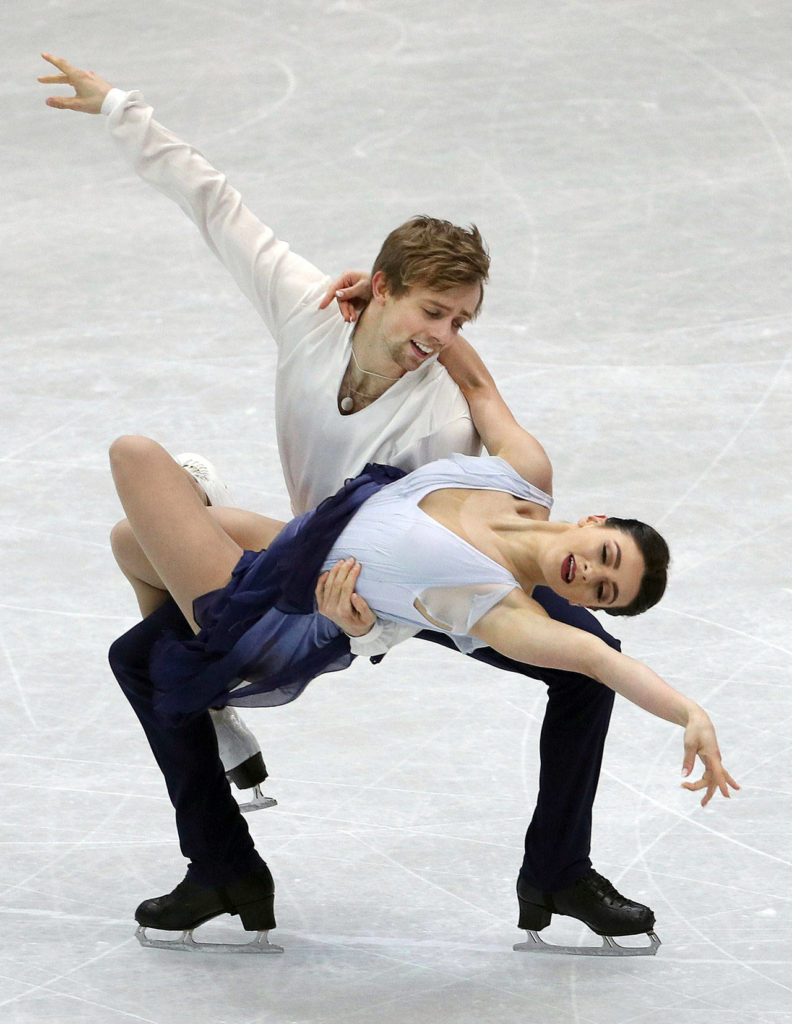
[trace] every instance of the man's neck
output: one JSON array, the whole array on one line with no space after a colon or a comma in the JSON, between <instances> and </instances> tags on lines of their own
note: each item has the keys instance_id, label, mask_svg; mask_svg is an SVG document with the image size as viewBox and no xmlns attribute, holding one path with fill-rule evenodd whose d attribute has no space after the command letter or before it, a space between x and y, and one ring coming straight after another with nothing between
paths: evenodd
<instances>
[{"instance_id":1,"label":"man's neck","mask_svg":"<svg viewBox=\"0 0 792 1024\"><path fill-rule=\"evenodd\" d=\"M401 377L394 377L392 368L390 373L380 373L378 368L383 362L382 357L377 361L376 356L382 349L376 316L371 315L370 307L362 313L352 336L352 349L346 370L339 389L338 400L339 410L344 414L350 414L358 411L375 401L388 390Z\"/></svg>"},{"instance_id":2,"label":"man's neck","mask_svg":"<svg viewBox=\"0 0 792 1024\"><path fill-rule=\"evenodd\" d=\"M381 320L378 309L370 304L361 314L352 336L354 359L351 359L351 375L358 384L364 384L367 376L369 385L373 383L372 377L376 377L383 385L387 379L391 384L404 375L404 371L394 364L387 351L381 331Z\"/></svg>"}]
</instances>

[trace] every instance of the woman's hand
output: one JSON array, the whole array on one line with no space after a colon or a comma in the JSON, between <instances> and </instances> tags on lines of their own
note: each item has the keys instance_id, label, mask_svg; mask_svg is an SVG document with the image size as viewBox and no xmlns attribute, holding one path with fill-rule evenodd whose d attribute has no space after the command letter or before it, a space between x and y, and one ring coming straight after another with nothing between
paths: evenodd
<instances>
[{"instance_id":1,"label":"woman's hand","mask_svg":"<svg viewBox=\"0 0 792 1024\"><path fill-rule=\"evenodd\" d=\"M350 637L359 637L369 633L376 620L376 616L362 597L354 592L354 588L362 566L353 557L338 562L330 571L324 573L319 577L315 591L318 611L337 625Z\"/></svg>"},{"instance_id":2,"label":"woman's hand","mask_svg":"<svg viewBox=\"0 0 792 1024\"><path fill-rule=\"evenodd\" d=\"M684 736L685 753L682 774L687 777L694 769L696 756L700 758L705 767L704 773L698 781L682 783L684 789L695 792L706 788L706 792L700 803L704 807L711 799L718 788L724 797L730 798L729 786L738 791L740 787L722 765L716 734L711 721L703 709L696 707L690 714Z\"/></svg>"},{"instance_id":3,"label":"woman's hand","mask_svg":"<svg viewBox=\"0 0 792 1024\"><path fill-rule=\"evenodd\" d=\"M331 284L320 303L319 308L324 310L335 298L346 322L354 322L361 311L366 307L372 296L371 281L371 275L365 272L351 270L345 272Z\"/></svg>"},{"instance_id":4,"label":"woman's hand","mask_svg":"<svg viewBox=\"0 0 792 1024\"><path fill-rule=\"evenodd\" d=\"M75 91L75 97L53 96L47 98L46 104L54 108L71 110L93 114L99 114L105 97L112 87L109 83L91 71L87 71L76 68L67 61L44 52L42 57L59 70L60 74L40 76L37 81L46 84L70 85Z\"/></svg>"}]
</instances>

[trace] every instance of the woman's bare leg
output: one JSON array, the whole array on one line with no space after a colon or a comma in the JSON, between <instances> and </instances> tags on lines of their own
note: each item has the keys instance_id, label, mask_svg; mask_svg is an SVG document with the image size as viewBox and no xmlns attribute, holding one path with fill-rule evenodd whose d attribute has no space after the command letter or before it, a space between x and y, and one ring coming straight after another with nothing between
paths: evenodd
<instances>
[{"instance_id":1,"label":"woman's bare leg","mask_svg":"<svg viewBox=\"0 0 792 1024\"><path fill-rule=\"evenodd\" d=\"M163 582L146 556L133 531L130 522L125 519L116 524L111 534L111 545L117 564L130 583L135 593L142 616L146 617L163 603L169 595ZM252 512L227 507L207 508L207 512L242 549L258 551L267 548L283 527L283 522L265 517Z\"/></svg>"},{"instance_id":2,"label":"woman's bare leg","mask_svg":"<svg viewBox=\"0 0 792 1024\"><path fill-rule=\"evenodd\" d=\"M158 443L144 437L124 436L111 445L110 456L114 480L133 536L145 561L136 556L128 538L123 538L123 528L118 528L114 547L124 548L122 569L133 584L141 606L151 610L162 602L164 593L170 593L193 628L192 605L195 598L226 585L244 548L227 533L219 520L222 515L228 522L242 522L245 514L233 516L238 510L206 508L185 472ZM272 539L281 525L257 516L270 527L249 528L249 533Z\"/></svg>"},{"instance_id":3,"label":"woman's bare leg","mask_svg":"<svg viewBox=\"0 0 792 1024\"><path fill-rule=\"evenodd\" d=\"M145 618L163 604L168 597L168 591L146 557L136 539L128 520L124 519L116 524L111 532L110 538L112 551L118 566L133 588L142 617Z\"/></svg>"}]
</instances>

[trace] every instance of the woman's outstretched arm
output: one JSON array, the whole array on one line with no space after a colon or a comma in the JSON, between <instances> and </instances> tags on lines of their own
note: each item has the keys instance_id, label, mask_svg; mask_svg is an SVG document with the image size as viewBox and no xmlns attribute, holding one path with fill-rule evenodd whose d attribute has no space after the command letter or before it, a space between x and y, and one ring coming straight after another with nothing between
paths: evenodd
<instances>
[{"instance_id":1,"label":"woman's outstretched arm","mask_svg":"<svg viewBox=\"0 0 792 1024\"><path fill-rule=\"evenodd\" d=\"M522 591L516 590L484 616L471 631L473 635L507 656L527 663L581 673L597 680L651 714L684 728L684 756L682 772L686 779L694 769L696 756L704 763L704 775L696 782L683 784L689 791L706 790L701 804L706 806L718 788L725 797L730 796L729 787L740 788L723 766L714 727L705 711L691 699L678 692L647 666L613 649L593 635L550 619Z\"/></svg>"}]
</instances>

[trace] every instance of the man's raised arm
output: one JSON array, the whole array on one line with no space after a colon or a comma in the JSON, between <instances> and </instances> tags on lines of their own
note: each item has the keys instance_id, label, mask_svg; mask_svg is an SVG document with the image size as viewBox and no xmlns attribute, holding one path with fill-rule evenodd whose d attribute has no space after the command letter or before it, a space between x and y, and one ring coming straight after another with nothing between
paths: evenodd
<instances>
[{"instance_id":1,"label":"man's raised arm","mask_svg":"<svg viewBox=\"0 0 792 1024\"><path fill-rule=\"evenodd\" d=\"M327 280L326 275L294 252L243 205L240 195L197 149L182 141L154 120L152 109L138 91L124 92L92 72L76 68L67 61L49 54L41 55L60 72L38 78L41 83L72 86L75 96L48 96L46 104L57 109L107 115L110 133L125 159L144 180L178 204L198 228L210 249L231 273L240 288L257 309L273 335L296 308L319 297Z\"/></svg>"}]
</instances>

